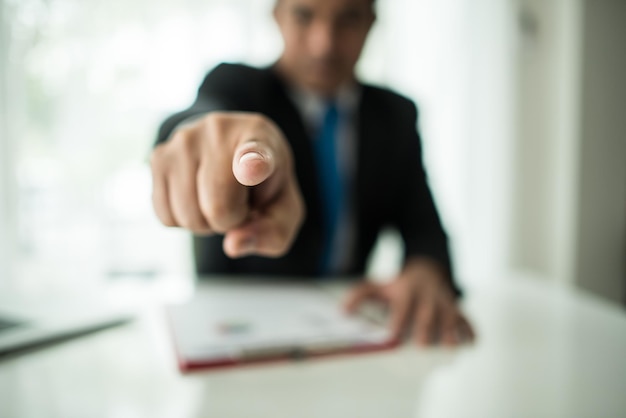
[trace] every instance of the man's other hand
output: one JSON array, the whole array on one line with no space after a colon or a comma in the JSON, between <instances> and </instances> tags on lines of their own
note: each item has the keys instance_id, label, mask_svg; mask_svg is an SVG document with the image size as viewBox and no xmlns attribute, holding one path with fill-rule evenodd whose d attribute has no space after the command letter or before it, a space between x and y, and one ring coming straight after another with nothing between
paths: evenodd
<instances>
[{"instance_id":1,"label":"man's other hand","mask_svg":"<svg viewBox=\"0 0 626 418\"><path fill-rule=\"evenodd\" d=\"M176 130L170 139L154 149L150 160L153 179L153 203L157 216L164 225L185 228L197 234L206 235L217 233L225 235L223 246L226 254L231 257L239 257L252 254L273 257L284 255L290 249L304 218L304 205L295 174L293 159L289 145L279 128L269 119L259 114L235 112L214 112Z\"/></svg>"},{"instance_id":2,"label":"man's other hand","mask_svg":"<svg viewBox=\"0 0 626 418\"><path fill-rule=\"evenodd\" d=\"M395 341L400 340L404 336L405 332L409 332L416 343L423 346L440 343L451 346L473 341L475 337L472 327L460 310L450 287L443 273L436 263L423 259L415 259L408 262L399 276L389 283L381 284L367 282L357 286L347 297L344 307L349 313L357 310L360 304L366 300L383 301L389 308L389 328Z\"/></svg>"}]
</instances>

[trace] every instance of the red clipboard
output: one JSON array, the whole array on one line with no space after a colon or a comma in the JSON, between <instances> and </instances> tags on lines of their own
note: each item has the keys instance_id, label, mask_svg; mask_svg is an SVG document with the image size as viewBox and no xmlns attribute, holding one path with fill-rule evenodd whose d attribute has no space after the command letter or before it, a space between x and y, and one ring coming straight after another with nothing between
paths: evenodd
<instances>
[{"instance_id":1,"label":"red clipboard","mask_svg":"<svg viewBox=\"0 0 626 418\"><path fill-rule=\"evenodd\" d=\"M392 339L386 327L378 322L360 315L349 315L342 312L339 302L321 287L313 285L232 283L201 287L192 298L184 303L166 307L166 315L180 371L187 372L203 369L212 369L280 361L291 361L332 355L365 353L390 349L398 345L398 341Z\"/></svg>"}]
</instances>

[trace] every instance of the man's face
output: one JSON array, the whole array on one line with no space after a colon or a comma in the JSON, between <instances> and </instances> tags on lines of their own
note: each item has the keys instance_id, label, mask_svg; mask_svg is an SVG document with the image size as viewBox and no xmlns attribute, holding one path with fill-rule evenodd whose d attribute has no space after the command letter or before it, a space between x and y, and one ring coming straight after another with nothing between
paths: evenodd
<instances>
[{"instance_id":1,"label":"man's face","mask_svg":"<svg viewBox=\"0 0 626 418\"><path fill-rule=\"evenodd\" d=\"M284 49L280 64L292 81L301 87L326 95L332 95L341 84L351 79L368 33L374 20L371 0L278 0L274 14L284 40Z\"/></svg>"}]
</instances>

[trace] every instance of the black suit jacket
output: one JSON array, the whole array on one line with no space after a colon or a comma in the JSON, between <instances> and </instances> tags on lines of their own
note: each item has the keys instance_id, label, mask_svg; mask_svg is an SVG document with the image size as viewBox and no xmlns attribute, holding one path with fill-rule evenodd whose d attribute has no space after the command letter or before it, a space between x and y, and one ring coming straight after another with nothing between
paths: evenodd
<instances>
[{"instance_id":1,"label":"black suit jacket","mask_svg":"<svg viewBox=\"0 0 626 418\"><path fill-rule=\"evenodd\" d=\"M453 289L458 292L453 280L447 237L442 227L428 184L422 161L421 143L416 129L417 110L413 102L391 91L363 84L358 111L356 149L357 170L355 184L350 196L355 218L356 243L352 257L353 263L345 274L353 276L363 275L367 258L382 227L396 227L405 241L405 257L424 256L437 260L445 269ZM305 200L307 217L290 251L283 257L275 259L252 256L239 259L229 259L222 250L222 237L194 237L196 267L199 274L216 273L315 277L322 252L322 215L312 143L302 118L289 96L286 86L273 68L258 69L242 65L221 64L208 74L199 89L197 99L189 109L169 117L162 125L158 134L157 144L164 142L180 122L195 115L217 110L235 110L261 113L273 120L281 128L292 148L300 187Z\"/></svg>"}]
</instances>

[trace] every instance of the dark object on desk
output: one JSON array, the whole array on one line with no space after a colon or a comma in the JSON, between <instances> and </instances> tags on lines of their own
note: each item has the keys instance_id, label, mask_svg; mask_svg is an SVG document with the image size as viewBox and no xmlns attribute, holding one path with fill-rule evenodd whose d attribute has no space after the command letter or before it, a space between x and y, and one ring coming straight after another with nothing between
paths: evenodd
<instances>
[{"instance_id":1,"label":"dark object on desk","mask_svg":"<svg viewBox=\"0 0 626 418\"><path fill-rule=\"evenodd\" d=\"M10 318L6 318L0 317L0 334L4 331L18 326L22 326L24 324L23 323Z\"/></svg>"},{"instance_id":2,"label":"dark object on desk","mask_svg":"<svg viewBox=\"0 0 626 418\"><path fill-rule=\"evenodd\" d=\"M35 349L43 348L56 343L126 323L133 318L129 313L110 309L96 305L91 307L85 302L77 303L74 299L65 302L57 301L48 307L37 304L22 304L10 306L2 305L2 311L0 315L0 359L29 352Z\"/></svg>"}]
</instances>

